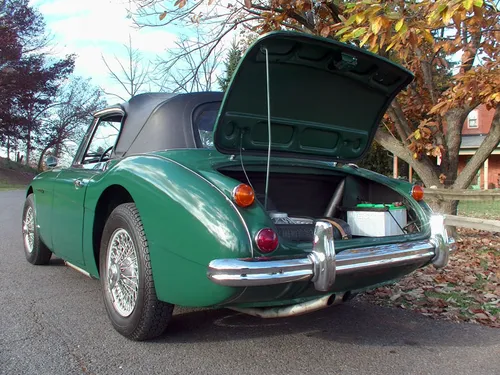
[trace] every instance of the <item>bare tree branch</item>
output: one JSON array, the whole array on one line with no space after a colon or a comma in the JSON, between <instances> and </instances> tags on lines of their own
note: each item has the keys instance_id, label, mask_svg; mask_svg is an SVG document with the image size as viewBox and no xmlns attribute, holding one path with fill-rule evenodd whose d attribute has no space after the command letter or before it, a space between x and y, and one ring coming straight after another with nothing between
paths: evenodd
<instances>
[{"instance_id":1,"label":"bare tree branch","mask_svg":"<svg viewBox=\"0 0 500 375\"><path fill-rule=\"evenodd\" d=\"M419 162L413 159L412 154L408 148L404 146L401 142L385 131L379 128L375 136L375 140L383 147L412 166L419 176L432 184L437 186L440 182L434 171L434 167L430 165L430 161L427 159L423 159L423 161Z\"/></svg>"},{"instance_id":2,"label":"bare tree branch","mask_svg":"<svg viewBox=\"0 0 500 375\"><path fill-rule=\"evenodd\" d=\"M150 64L144 65L143 62L143 58L141 54L138 50L133 48L132 39L129 34L129 43L124 45L127 55L127 62L126 66L115 54L114 58L119 67L119 71L114 71L106 60L102 54L101 57L109 73L111 78L121 86L127 94L128 98L130 98L140 93L145 82L150 79L150 72L151 74ZM123 100L123 97L115 93L109 93L103 90L106 94L115 96Z\"/></svg>"},{"instance_id":3,"label":"bare tree branch","mask_svg":"<svg viewBox=\"0 0 500 375\"><path fill-rule=\"evenodd\" d=\"M157 68L160 79L163 83L162 88L166 87L173 92L211 91L214 85L217 81L216 72L221 62L219 57L222 52L222 48L220 45L222 38L214 42L206 41L202 35L201 30L198 29L195 41L185 36L181 37L176 43L176 47L168 51L167 58L158 62Z\"/></svg>"}]
</instances>

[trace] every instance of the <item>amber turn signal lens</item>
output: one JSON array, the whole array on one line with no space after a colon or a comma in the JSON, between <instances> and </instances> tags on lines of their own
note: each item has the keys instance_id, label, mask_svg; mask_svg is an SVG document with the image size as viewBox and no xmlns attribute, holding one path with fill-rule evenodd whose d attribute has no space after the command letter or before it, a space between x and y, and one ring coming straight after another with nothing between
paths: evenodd
<instances>
[{"instance_id":1,"label":"amber turn signal lens","mask_svg":"<svg viewBox=\"0 0 500 375\"><path fill-rule=\"evenodd\" d=\"M418 185L414 185L412 188L411 193L412 197L417 201L419 201L423 200L424 196L424 191L422 187Z\"/></svg>"},{"instance_id":2,"label":"amber turn signal lens","mask_svg":"<svg viewBox=\"0 0 500 375\"><path fill-rule=\"evenodd\" d=\"M255 199L255 195L253 189L248 185L243 183L239 185L233 190L233 197L234 201L238 206L243 207L248 207L253 204L253 203Z\"/></svg>"}]
</instances>

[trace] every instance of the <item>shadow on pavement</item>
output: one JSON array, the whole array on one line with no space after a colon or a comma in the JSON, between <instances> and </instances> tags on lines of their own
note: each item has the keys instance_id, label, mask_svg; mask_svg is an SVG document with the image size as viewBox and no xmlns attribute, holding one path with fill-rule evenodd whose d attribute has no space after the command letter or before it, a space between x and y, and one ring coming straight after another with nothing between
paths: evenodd
<instances>
[{"instance_id":1,"label":"shadow on pavement","mask_svg":"<svg viewBox=\"0 0 500 375\"><path fill-rule=\"evenodd\" d=\"M280 319L263 319L225 309L213 310L198 310L185 312L178 308L164 336L155 341L167 343L212 342L240 340L246 340L259 337L303 334L307 336L333 342L363 345L391 346L396 345L421 346L454 346L459 347L498 345L499 334L497 330L470 324L461 324L435 320L407 311L376 306L363 302L354 301L347 304L333 307L306 315ZM481 330L481 335L476 334Z\"/></svg>"}]
</instances>

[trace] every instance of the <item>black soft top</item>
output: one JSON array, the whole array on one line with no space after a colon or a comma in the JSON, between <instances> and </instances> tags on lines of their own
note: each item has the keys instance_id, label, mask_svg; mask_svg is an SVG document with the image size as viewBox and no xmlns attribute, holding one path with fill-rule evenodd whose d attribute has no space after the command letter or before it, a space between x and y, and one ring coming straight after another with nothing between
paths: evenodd
<instances>
[{"instance_id":1,"label":"black soft top","mask_svg":"<svg viewBox=\"0 0 500 375\"><path fill-rule=\"evenodd\" d=\"M206 107L218 108L223 98L223 92L200 92L198 93L177 94L167 93L146 93L135 96L128 101L120 105L125 113L121 132L113 153L113 157L122 157L128 154L136 154L167 149L188 148L194 148L199 147L199 141L193 125L193 120L196 116L197 111L201 111Z\"/></svg>"}]
</instances>

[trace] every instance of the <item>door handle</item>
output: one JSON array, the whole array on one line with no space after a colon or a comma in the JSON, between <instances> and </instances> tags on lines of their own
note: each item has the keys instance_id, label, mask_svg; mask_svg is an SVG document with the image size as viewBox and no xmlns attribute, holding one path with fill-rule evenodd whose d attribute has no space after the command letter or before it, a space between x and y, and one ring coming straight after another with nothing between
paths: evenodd
<instances>
[{"instance_id":1,"label":"door handle","mask_svg":"<svg viewBox=\"0 0 500 375\"><path fill-rule=\"evenodd\" d=\"M78 188L76 189L83 187L84 185L83 181L79 179L75 179L77 180L74 180L74 184L75 188Z\"/></svg>"}]
</instances>

